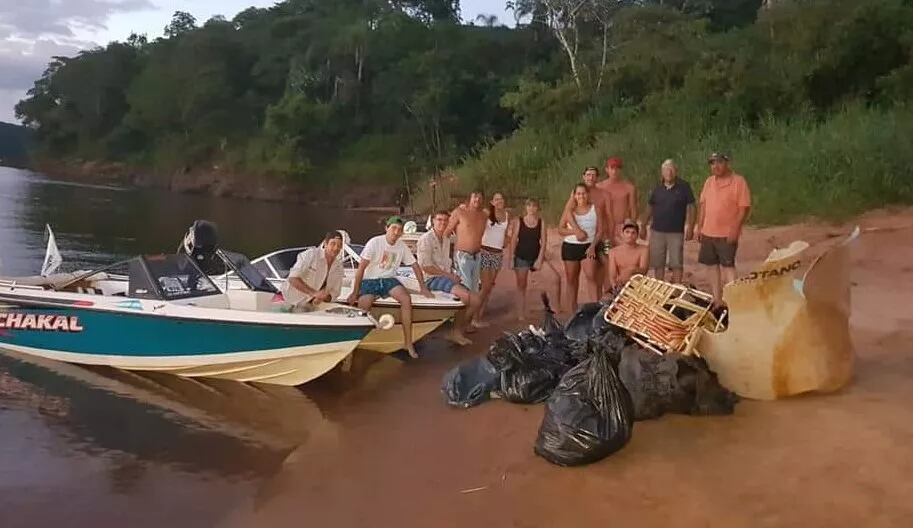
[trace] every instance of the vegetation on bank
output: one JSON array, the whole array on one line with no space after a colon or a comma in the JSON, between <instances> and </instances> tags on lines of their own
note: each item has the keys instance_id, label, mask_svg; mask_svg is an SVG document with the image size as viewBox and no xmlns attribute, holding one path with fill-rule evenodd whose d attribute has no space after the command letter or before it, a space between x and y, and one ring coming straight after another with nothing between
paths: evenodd
<instances>
[{"instance_id":1,"label":"vegetation on bank","mask_svg":"<svg viewBox=\"0 0 913 528\"><path fill-rule=\"evenodd\" d=\"M808 216L839 217L886 204L913 201L913 87L913 2L906 0L875 0L863 2L844 0L780 1L760 10L755 22L720 33L703 21L670 10L630 9L618 14L611 39L612 58L599 94L587 98L584 111L576 113L567 106L582 104L555 94L568 91L570 76L563 83L510 94L508 98L524 125L508 139L484 147L455 169L456 179L464 189L477 186L518 196L534 195L546 198L548 209L557 214L586 165L600 166L610 154L624 157L627 175L638 184L642 198L658 180L660 163L668 157L678 160L682 176L698 189L709 173L705 160L709 152L722 149L733 154L735 168L752 183L755 202L752 223L780 223ZM590 46L599 47L599 39L590 39Z\"/></svg>"},{"instance_id":2,"label":"vegetation on bank","mask_svg":"<svg viewBox=\"0 0 913 528\"><path fill-rule=\"evenodd\" d=\"M836 216L892 202L913 201L913 35L913 0L510 0L517 27L504 27L489 19L474 25L460 24L458 0L286 0L269 9L248 9L231 20L215 18L200 26L188 14L177 12L164 37L151 42L141 35L69 58L56 58L16 111L34 133L37 155L47 158L116 161L161 171L221 167L234 174L273 175L306 185L421 182L426 197L433 187L437 206L475 186L516 197L536 195L555 213L585 165L601 165L609 154L625 157L627 173L645 194L656 180L662 159L676 158L685 177L698 187L706 176L706 153L719 149L731 152L737 169L751 181L755 195L754 223L775 223L807 215Z\"/></svg>"},{"instance_id":3,"label":"vegetation on bank","mask_svg":"<svg viewBox=\"0 0 913 528\"><path fill-rule=\"evenodd\" d=\"M8 123L0 122L0 165L11 166L21 166L25 164L27 160L28 132L26 128Z\"/></svg>"}]
</instances>

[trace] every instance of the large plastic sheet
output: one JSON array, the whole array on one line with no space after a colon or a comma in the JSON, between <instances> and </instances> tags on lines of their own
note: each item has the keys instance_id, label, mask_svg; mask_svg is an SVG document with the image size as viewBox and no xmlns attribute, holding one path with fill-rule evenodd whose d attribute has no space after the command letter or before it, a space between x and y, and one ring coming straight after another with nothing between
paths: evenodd
<instances>
[{"instance_id":1,"label":"large plastic sheet","mask_svg":"<svg viewBox=\"0 0 913 528\"><path fill-rule=\"evenodd\" d=\"M850 251L859 234L858 227L846 240L826 252L813 262L801 281L796 277L809 244L796 242L786 249L774 251L758 269L724 288L724 299L729 308L729 327L721 333L704 332L697 348L725 387L744 397L769 400L812 391L833 392L845 386L853 376L854 353L849 330L850 304Z\"/></svg>"}]
</instances>

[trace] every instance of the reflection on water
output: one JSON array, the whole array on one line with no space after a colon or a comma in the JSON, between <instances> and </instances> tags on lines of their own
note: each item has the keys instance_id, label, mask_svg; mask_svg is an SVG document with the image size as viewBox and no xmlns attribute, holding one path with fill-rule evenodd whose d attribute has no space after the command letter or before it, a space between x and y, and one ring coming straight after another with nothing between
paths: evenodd
<instances>
[{"instance_id":1,"label":"reflection on water","mask_svg":"<svg viewBox=\"0 0 913 528\"><path fill-rule=\"evenodd\" d=\"M248 385L220 380L193 380L152 373L140 374L101 368L86 368L2 352L0 360L0 528L24 526L211 526L238 507L266 496L287 460L313 460L337 448L339 431L327 414L350 384L358 383L368 389L400 371L396 359L371 357L366 362L380 362L363 375L331 376L302 388ZM43 225L53 225L68 271L143 253L172 252L193 219L211 219L219 225L223 246L255 256L282 247L316 243L326 230L346 227L357 241L380 231L376 215L291 205L57 182L31 172L0 168L0 275L35 274L39 269L44 255Z\"/></svg>"},{"instance_id":2,"label":"reflection on water","mask_svg":"<svg viewBox=\"0 0 913 528\"><path fill-rule=\"evenodd\" d=\"M194 515L213 521L232 510L222 499L253 496L258 485L276 473L290 453L332 450L336 440L336 427L312 400L296 388L248 385L220 380L192 380L164 375L131 373L105 368L88 368L5 353L0 355L0 469L0 505L24 514L35 503L28 526L46 525L58 518L59 511L39 508L74 495L90 506L144 499L132 509L150 523ZM75 502L72 514L102 526L115 519L106 513L93 512ZM168 511L157 512L156 499L167 499L178 494L186 500L197 494L196 504L170 505Z\"/></svg>"},{"instance_id":3,"label":"reflection on water","mask_svg":"<svg viewBox=\"0 0 913 528\"><path fill-rule=\"evenodd\" d=\"M56 181L32 172L0 167L0 274L9 275L35 274L40 269L45 245L43 237L45 223L53 227L65 261L72 267L105 263L142 253L173 252L190 224L197 219L207 219L218 223L223 246L253 257L283 247L316 244L329 229L346 228L356 240L364 240L381 231L378 221L380 215L313 207L299 204L266 202L147 190L120 189L115 187L77 184Z\"/></svg>"}]
</instances>

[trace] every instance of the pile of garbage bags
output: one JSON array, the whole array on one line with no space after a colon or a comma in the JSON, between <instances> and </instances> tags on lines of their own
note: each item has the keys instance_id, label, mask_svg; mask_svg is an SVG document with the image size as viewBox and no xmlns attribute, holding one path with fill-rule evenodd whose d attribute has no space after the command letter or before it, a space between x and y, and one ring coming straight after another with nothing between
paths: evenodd
<instances>
[{"instance_id":1,"label":"pile of garbage bags","mask_svg":"<svg viewBox=\"0 0 913 528\"><path fill-rule=\"evenodd\" d=\"M660 355L631 341L623 330L605 321L603 304L595 303L582 306L566 325L560 324L543 294L545 313L541 327L502 336L493 343L486 354L457 366L444 375L442 390L448 404L460 408L468 408L482 403L494 396L513 403L528 404L546 402L545 413L534 448L536 453L552 463L568 466L592 463L606 457L625 446L630 439L635 421L658 418L664 414L717 415L733 413L738 398L719 384L716 376L702 358L672 354Z\"/></svg>"}]
</instances>

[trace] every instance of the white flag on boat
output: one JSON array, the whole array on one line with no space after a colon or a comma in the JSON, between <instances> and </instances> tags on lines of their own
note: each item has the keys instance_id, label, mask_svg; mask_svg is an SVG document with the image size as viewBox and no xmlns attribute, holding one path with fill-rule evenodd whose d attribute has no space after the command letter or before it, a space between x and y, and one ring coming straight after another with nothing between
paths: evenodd
<instances>
[{"instance_id":1,"label":"white flag on boat","mask_svg":"<svg viewBox=\"0 0 913 528\"><path fill-rule=\"evenodd\" d=\"M55 272L62 262L62 257L57 247L56 240L50 225L46 225L46 229L48 238L46 252L41 271L41 276L46 277Z\"/></svg>"}]
</instances>

